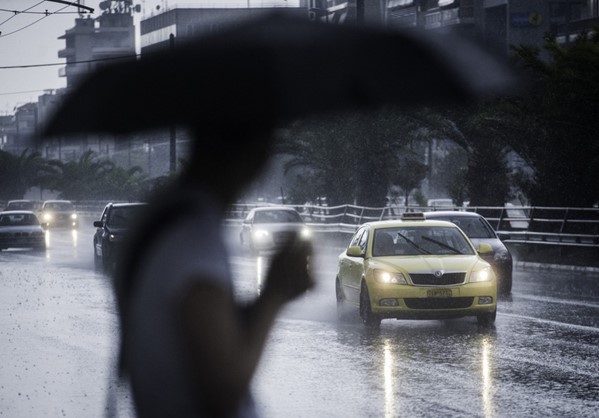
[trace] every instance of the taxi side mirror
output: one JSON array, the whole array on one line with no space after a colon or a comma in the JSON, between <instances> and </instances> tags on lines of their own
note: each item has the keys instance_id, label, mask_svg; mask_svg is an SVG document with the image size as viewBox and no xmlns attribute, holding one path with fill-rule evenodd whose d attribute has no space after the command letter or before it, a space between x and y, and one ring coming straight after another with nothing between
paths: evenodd
<instances>
[{"instance_id":1,"label":"taxi side mirror","mask_svg":"<svg viewBox=\"0 0 599 418\"><path fill-rule=\"evenodd\" d=\"M363 257L363 255L361 247L357 246L352 246L348 248L346 252L346 255L352 257Z\"/></svg>"},{"instance_id":2,"label":"taxi side mirror","mask_svg":"<svg viewBox=\"0 0 599 418\"><path fill-rule=\"evenodd\" d=\"M480 254L485 254L492 253L493 251L493 249L491 245L487 243L481 243L478 245L477 252Z\"/></svg>"}]
</instances>

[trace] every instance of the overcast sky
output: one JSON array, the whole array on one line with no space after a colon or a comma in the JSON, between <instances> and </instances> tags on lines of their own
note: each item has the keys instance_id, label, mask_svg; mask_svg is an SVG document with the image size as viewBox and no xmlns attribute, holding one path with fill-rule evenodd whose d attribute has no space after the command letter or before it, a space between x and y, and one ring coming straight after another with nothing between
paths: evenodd
<instances>
[{"instance_id":1,"label":"overcast sky","mask_svg":"<svg viewBox=\"0 0 599 418\"><path fill-rule=\"evenodd\" d=\"M44 90L60 88L66 86L66 80L58 76L59 68L64 65L65 59L58 59L58 51L65 48L65 41L57 39L68 29L72 28L77 17L76 9L62 4L38 0L0 0L0 73L0 115L12 114L15 106L34 101ZM93 16L99 16L98 0L85 0L84 4L95 9ZM62 64L29 68L4 68L11 66L18 66L48 64L58 64ZM67 14L51 14L46 16L42 13L46 11L52 13L60 11ZM23 12L17 14L11 11Z\"/></svg>"},{"instance_id":2,"label":"overcast sky","mask_svg":"<svg viewBox=\"0 0 599 418\"><path fill-rule=\"evenodd\" d=\"M66 78L58 76L60 67L64 67L65 59L58 59L58 51L65 48L65 41L57 39L74 26L75 20L78 16L76 8L55 2L39 0L0 0L0 115L13 114L15 106L37 101L38 96L46 90L61 88L66 86ZM210 6L245 7L248 3L253 7L278 5L295 6L299 5L299 0L186 0L182 1L150 0L134 0L134 4L141 4L143 13L136 15L136 25L139 32L139 18L156 12L156 5L172 7L176 5ZM81 4L95 9L91 17L97 17L102 13L98 7L100 0L81 0ZM17 66L31 66L34 65L45 65L45 66L25 68L5 68ZM78 0L69 0L74 3ZM45 11L50 13L47 17Z\"/></svg>"}]
</instances>

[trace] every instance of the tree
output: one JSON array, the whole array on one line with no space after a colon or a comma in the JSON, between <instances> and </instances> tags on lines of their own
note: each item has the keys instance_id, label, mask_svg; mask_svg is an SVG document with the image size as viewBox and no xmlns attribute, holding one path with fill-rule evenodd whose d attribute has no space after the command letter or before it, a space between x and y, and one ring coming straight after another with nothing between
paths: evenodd
<instances>
[{"instance_id":1,"label":"tree","mask_svg":"<svg viewBox=\"0 0 599 418\"><path fill-rule=\"evenodd\" d=\"M38 152L33 151L26 149L19 156L0 150L0 198L6 200L22 198L28 189L34 186L42 186L44 182L44 174L47 169L47 163Z\"/></svg>"},{"instance_id":2,"label":"tree","mask_svg":"<svg viewBox=\"0 0 599 418\"><path fill-rule=\"evenodd\" d=\"M144 200L145 196L141 186L145 183L147 177L139 166L135 166L129 169L125 169L116 165L111 170L107 172L98 186L98 197L102 198L120 200Z\"/></svg>"},{"instance_id":3,"label":"tree","mask_svg":"<svg viewBox=\"0 0 599 418\"><path fill-rule=\"evenodd\" d=\"M53 168L53 172L50 178L51 189L60 192L59 197L64 199L75 200L83 200L101 198L105 191L100 187L105 177L114 167L114 163L107 160L98 160L95 155L95 151L89 150L82 154L79 160L66 162L55 160L48 162Z\"/></svg>"},{"instance_id":4,"label":"tree","mask_svg":"<svg viewBox=\"0 0 599 418\"><path fill-rule=\"evenodd\" d=\"M412 133L416 127L411 120L406 118L397 109L387 108L368 115L353 113L342 113L329 116L325 119L313 119L299 121L292 125L282 138L278 147L278 152L287 154L291 157L285 165L286 174L302 167L301 177L295 177L301 181L311 181L314 186L312 200L325 194L330 205L353 203L360 205L377 207L385 205L387 193L401 163L400 156L409 146L414 139Z\"/></svg>"},{"instance_id":5,"label":"tree","mask_svg":"<svg viewBox=\"0 0 599 418\"><path fill-rule=\"evenodd\" d=\"M403 190L406 206L408 205L410 193L415 189L419 187L422 181L426 176L428 167L422 162L422 156L410 150L406 150L399 156L399 162L393 175L392 180Z\"/></svg>"},{"instance_id":6,"label":"tree","mask_svg":"<svg viewBox=\"0 0 599 418\"><path fill-rule=\"evenodd\" d=\"M525 96L506 99L504 103L506 114L511 116L510 127L511 134L505 139L534 168L534 176L530 185L530 199L532 204L544 206L566 206L589 207L599 200L599 117L599 34L595 30L593 34L582 33L568 45L560 45L553 36L547 36L544 47L548 60L543 59L539 48L520 46L513 48L516 57L532 80Z\"/></svg>"},{"instance_id":7,"label":"tree","mask_svg":"<svg viewBox=\"0 0 599 418\"><path fill-rule=\"evenodd\" d=\"M113 162L105 159L98 159L94 151L88 150L82 154L79 160L66 162L53 160L48 163L52 170L48 175L48 183L50 188L60 192L60 198L75 200L101 199L112 200L136 200L143 197L143 187L146 177L141 168L136 166L128 169L116 166Z\"/></svg>"}]
</instances>

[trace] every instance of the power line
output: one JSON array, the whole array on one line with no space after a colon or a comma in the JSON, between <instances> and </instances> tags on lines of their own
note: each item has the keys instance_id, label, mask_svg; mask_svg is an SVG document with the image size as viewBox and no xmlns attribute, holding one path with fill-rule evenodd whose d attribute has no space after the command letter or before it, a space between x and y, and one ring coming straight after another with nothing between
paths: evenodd
<instances>
[{"instance_id":1,"label":"power line","mask_svg":"<svg viewBox=\"0 0 599 418\"><path fill-rule=\"evenodd\" d=\"M46 88L44 89L33 90L14 92L10 92L0 93L0 96L14 95L19 94L23 94L38 93L43 91L54 90L58 90L56 89L50 89Z\"/></svg>"},{"instance_id":2,"label":"power line","mask_svg":"<svg viewBox=\"0 0 599 418\"><path fill-rule=\"evenodd\" d=\"M93 8L82 5L78 2L76 3L71 1L59 0L45 0L51 2L63 4L70 6L77 7L78 9L82 9L86 10L91 13L94 13L94 9Z\"/></svg>"},{"instance_id":3,"label":"power line","mask_svg":"<svg viewBox=\"0 0 599 418\"><path fill-rule=\"evenodd\" d=\"M39 5L45 2L45 0L43 0L38 3L28 8L23 11L10 10L0 9L0 10L8 12L14 13L14 14L2 22L0 22L0 26L5 23L17 16L18 14L23 13L28 13L29 11L30 10Z\"/></svg>"},{"instance_id":4,"label":"power line","mask_svg":"<svg viewBox=\"0 0 599 418\"><path fill-rule=\"evenodd\" d=\"M36 68L41 67L60 66L64 66L65 63L47 63L43 64L30 64L24 65L4 66L0 66L0 70L13 69ZM108 61L119 60L130 59L134 57L140 57L140 54L133 55L122 57L116 57L96 59L79 61L69 62L65 64L69 64L67 65L74 64L80 64L98 62L103 62Z\"/></svg>"},{"instance_id":5,"label":"power line","mask_svg":"<svg viewBox=\"0 0 599 418\"><path fill-rule=\"evenodd\" d=\"M79 12L48 12L47 10L42 12L43 11L19 11L0 8L0 12L6 12L13 13L13 16L2 22L0 22L0 25L11 19L17 15L22 14L42 14L46 15L55 14L79 14Z\"/></svg>"},{"instance_id":6,"label":"power line","mask_svg":"<svg viewBox=\"0 0 599 418\"><path fill-rule=\"evenodd\" d=\"M5 34L0 33L0 38L8 36L17 33L34 25L51 15L52 14L48 14L21 28ZM64 7L58 10L57 12L59 12L65 9L70 6L64 6Z\"/></svg>"},{"instance_id":7,"label":"power line","mask_svg":"<svg viewBox=\"0 0 599 418\"><path fill-rule=\"evenodd\" d=\"M14 13L12 16L1 23L0 24L1 25L5 23L9 20L13 18L17 15L23 13L30 13L43 14L44 16L25 26L11 32L4 34L0 31L0 38L8 36L17 33L34 25L53 14L62 14L61 12L68 7L77 6L93 13L94 9L71 2L59 0L44 0L28 8L23 11L13 11L2 9L2 10ZM33 8L45 2L46 1L52 1L52 2L65 4L65 6L53 12L48 12L47 10L44 12L28 12Z\"/></svg>"}]
</instances>

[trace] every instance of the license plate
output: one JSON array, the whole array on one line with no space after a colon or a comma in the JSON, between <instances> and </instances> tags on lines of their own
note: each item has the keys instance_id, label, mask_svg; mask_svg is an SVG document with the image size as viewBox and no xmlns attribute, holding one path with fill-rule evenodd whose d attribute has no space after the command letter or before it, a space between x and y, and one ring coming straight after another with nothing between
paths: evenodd
<instances>
[{"instance_id":1,"label":"license plate","mask_svg":"<svg viewBox=\"0 0 599 418\"><path fill-rule=\"evenodd\" d=\"M427 292L427 297L439 298L442 297L452 297L452 290L450 289L428 289Z\"/></svg>"}]
</instances>

